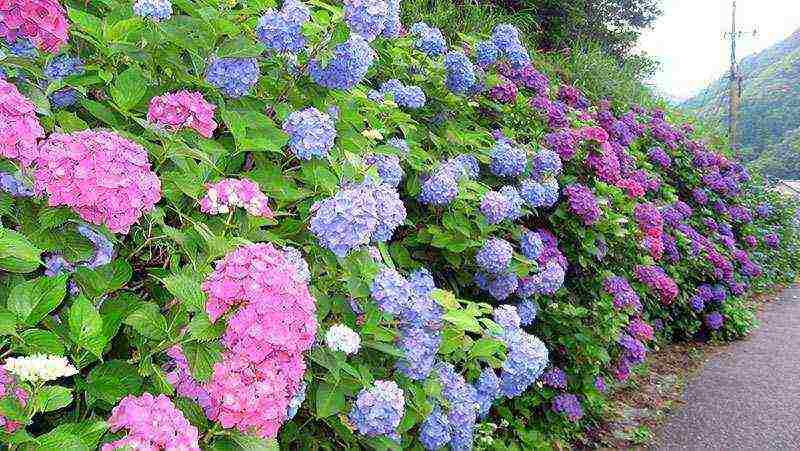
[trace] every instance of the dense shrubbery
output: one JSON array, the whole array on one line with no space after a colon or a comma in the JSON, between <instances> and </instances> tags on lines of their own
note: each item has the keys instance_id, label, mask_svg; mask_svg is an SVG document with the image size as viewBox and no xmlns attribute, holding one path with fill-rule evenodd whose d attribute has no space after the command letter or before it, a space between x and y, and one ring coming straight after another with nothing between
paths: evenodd
<instances>
[{"instance_id":1,"label":"dense shrubbery","mask_svg":"<svg viewBox=\"0 0 800 451\"><path fill-rule=\"evenodd\" d=\"M747 295L794 278L796 243L793 207L767 191L738 164L706 146L690 125L673 123L664 111L604 97L610 93L586 77L585 92L556 78L550 67L568 76L581 70L558 59L533 63L515 28L500 25L488 36L447 43L435 28L399 25L398 3L347 1L344 8L322 2L271 4L138 0L134 6L110 2L68 3L69 41L60 40L61 21L43 21L25 8L62 13L52 0L12 3L0 15L10 54L1 61L7 81L0 81L3 167L0 334L6 363L0 374L2 441L27 449L139 446L227 449L281 446L288 448L468 448L503 444L524 449L578 440L602 413L604 393L643 362L653 340L741 336L754 325Z\"/></svg>"}]
</instances>

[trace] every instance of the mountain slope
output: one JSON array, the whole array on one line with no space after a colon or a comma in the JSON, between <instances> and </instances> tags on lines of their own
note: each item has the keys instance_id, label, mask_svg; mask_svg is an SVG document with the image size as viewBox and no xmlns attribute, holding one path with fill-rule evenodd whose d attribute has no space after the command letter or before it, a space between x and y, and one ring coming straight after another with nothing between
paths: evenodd
<instances>
[{"instance_id":1,"label":"mountain slope","mask_svg":"<svg viewBox=\"0 0 800 451\"><path fill-rule=\"evenodd\" d=\"M800 178L800 166L796 163L800 140L800 29L786 39L767 49L743 59L740 65L744 80L737 137L744 158L774 177L789 178ZM728 98L727 87L728 72L697 96L683 103L682 107L710 122L724 126L728 120L727 107Z\"/></svg>"}]
</instances>

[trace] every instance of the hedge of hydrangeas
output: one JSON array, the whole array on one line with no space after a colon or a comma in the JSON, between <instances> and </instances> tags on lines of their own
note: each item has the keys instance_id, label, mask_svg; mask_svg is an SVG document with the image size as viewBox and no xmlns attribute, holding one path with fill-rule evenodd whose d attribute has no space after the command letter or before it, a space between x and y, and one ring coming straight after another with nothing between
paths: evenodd
<instances>
[{"instance_id":1,"label":"hedge of hydrangeas","mask_svg":"<svg viewBox=\"0 0 800 451\"><path fill-rule=\"evenodd\" d=\"M607 391L624 382L663 340L740 338L754 326L750 296L794 279L798 241L794 205L767 190L761 180L668 111L581 91L580 80L558 79L509 24L497 24L491 36L464 35L457 43L425 23L401 24L398 0L246 2L95 1L13 0L0 6L0 69L0 347L0 442L22 449L188 449L339 448L461 450L494 445L529 449L575 443L602 414Z\"/></svg>"}]
</instances>

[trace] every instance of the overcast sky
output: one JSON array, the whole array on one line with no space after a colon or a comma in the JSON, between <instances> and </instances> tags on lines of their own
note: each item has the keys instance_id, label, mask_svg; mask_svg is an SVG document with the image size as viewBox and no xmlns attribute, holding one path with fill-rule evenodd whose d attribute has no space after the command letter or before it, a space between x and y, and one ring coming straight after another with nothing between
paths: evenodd
<instances>
[{"instance_id":1,"label":"overcast sky","mask_svg":"<svg viewBox=\"0 0 800 451\"><path fill-rule=\"evenodd\" d=\"M651 30L645 32L638 47L661 62L661 68L653 81L665 94L681 99L687 98L703 89L707 84L716 79L729 67L729 42L723 38L723 33L730 29L732 0L662 0L663 15ZM737 21L740 31L758 29L757 37L742 37L737 46L737 56L739 60L748 55L768 47L782 40L800 27L800 0L737 0Z\"/></svg>"}]
</instances>

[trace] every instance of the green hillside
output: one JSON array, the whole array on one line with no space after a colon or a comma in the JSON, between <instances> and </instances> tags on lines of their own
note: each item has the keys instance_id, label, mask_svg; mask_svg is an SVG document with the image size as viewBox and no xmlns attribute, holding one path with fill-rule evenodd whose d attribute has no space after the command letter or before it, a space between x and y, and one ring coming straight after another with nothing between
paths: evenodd
<instances>
[{"instance_id":1,"label":"green hillside","mask_svg":"<svg viewBox=\"0 0 800 451\"><path fill-rule=\"evenodd\" d=\"M739 127L737 135L742 151L742 155L751 165L762 169L766 175L776 178L800 178L800 172L800 113L800 34L800 29L786 39L762 52L743 58L740 67L744 78ZM727 73L697 96L685 102L682 106L717 126L724 127L728 118Z\"/></svg>"}]
</instances>

